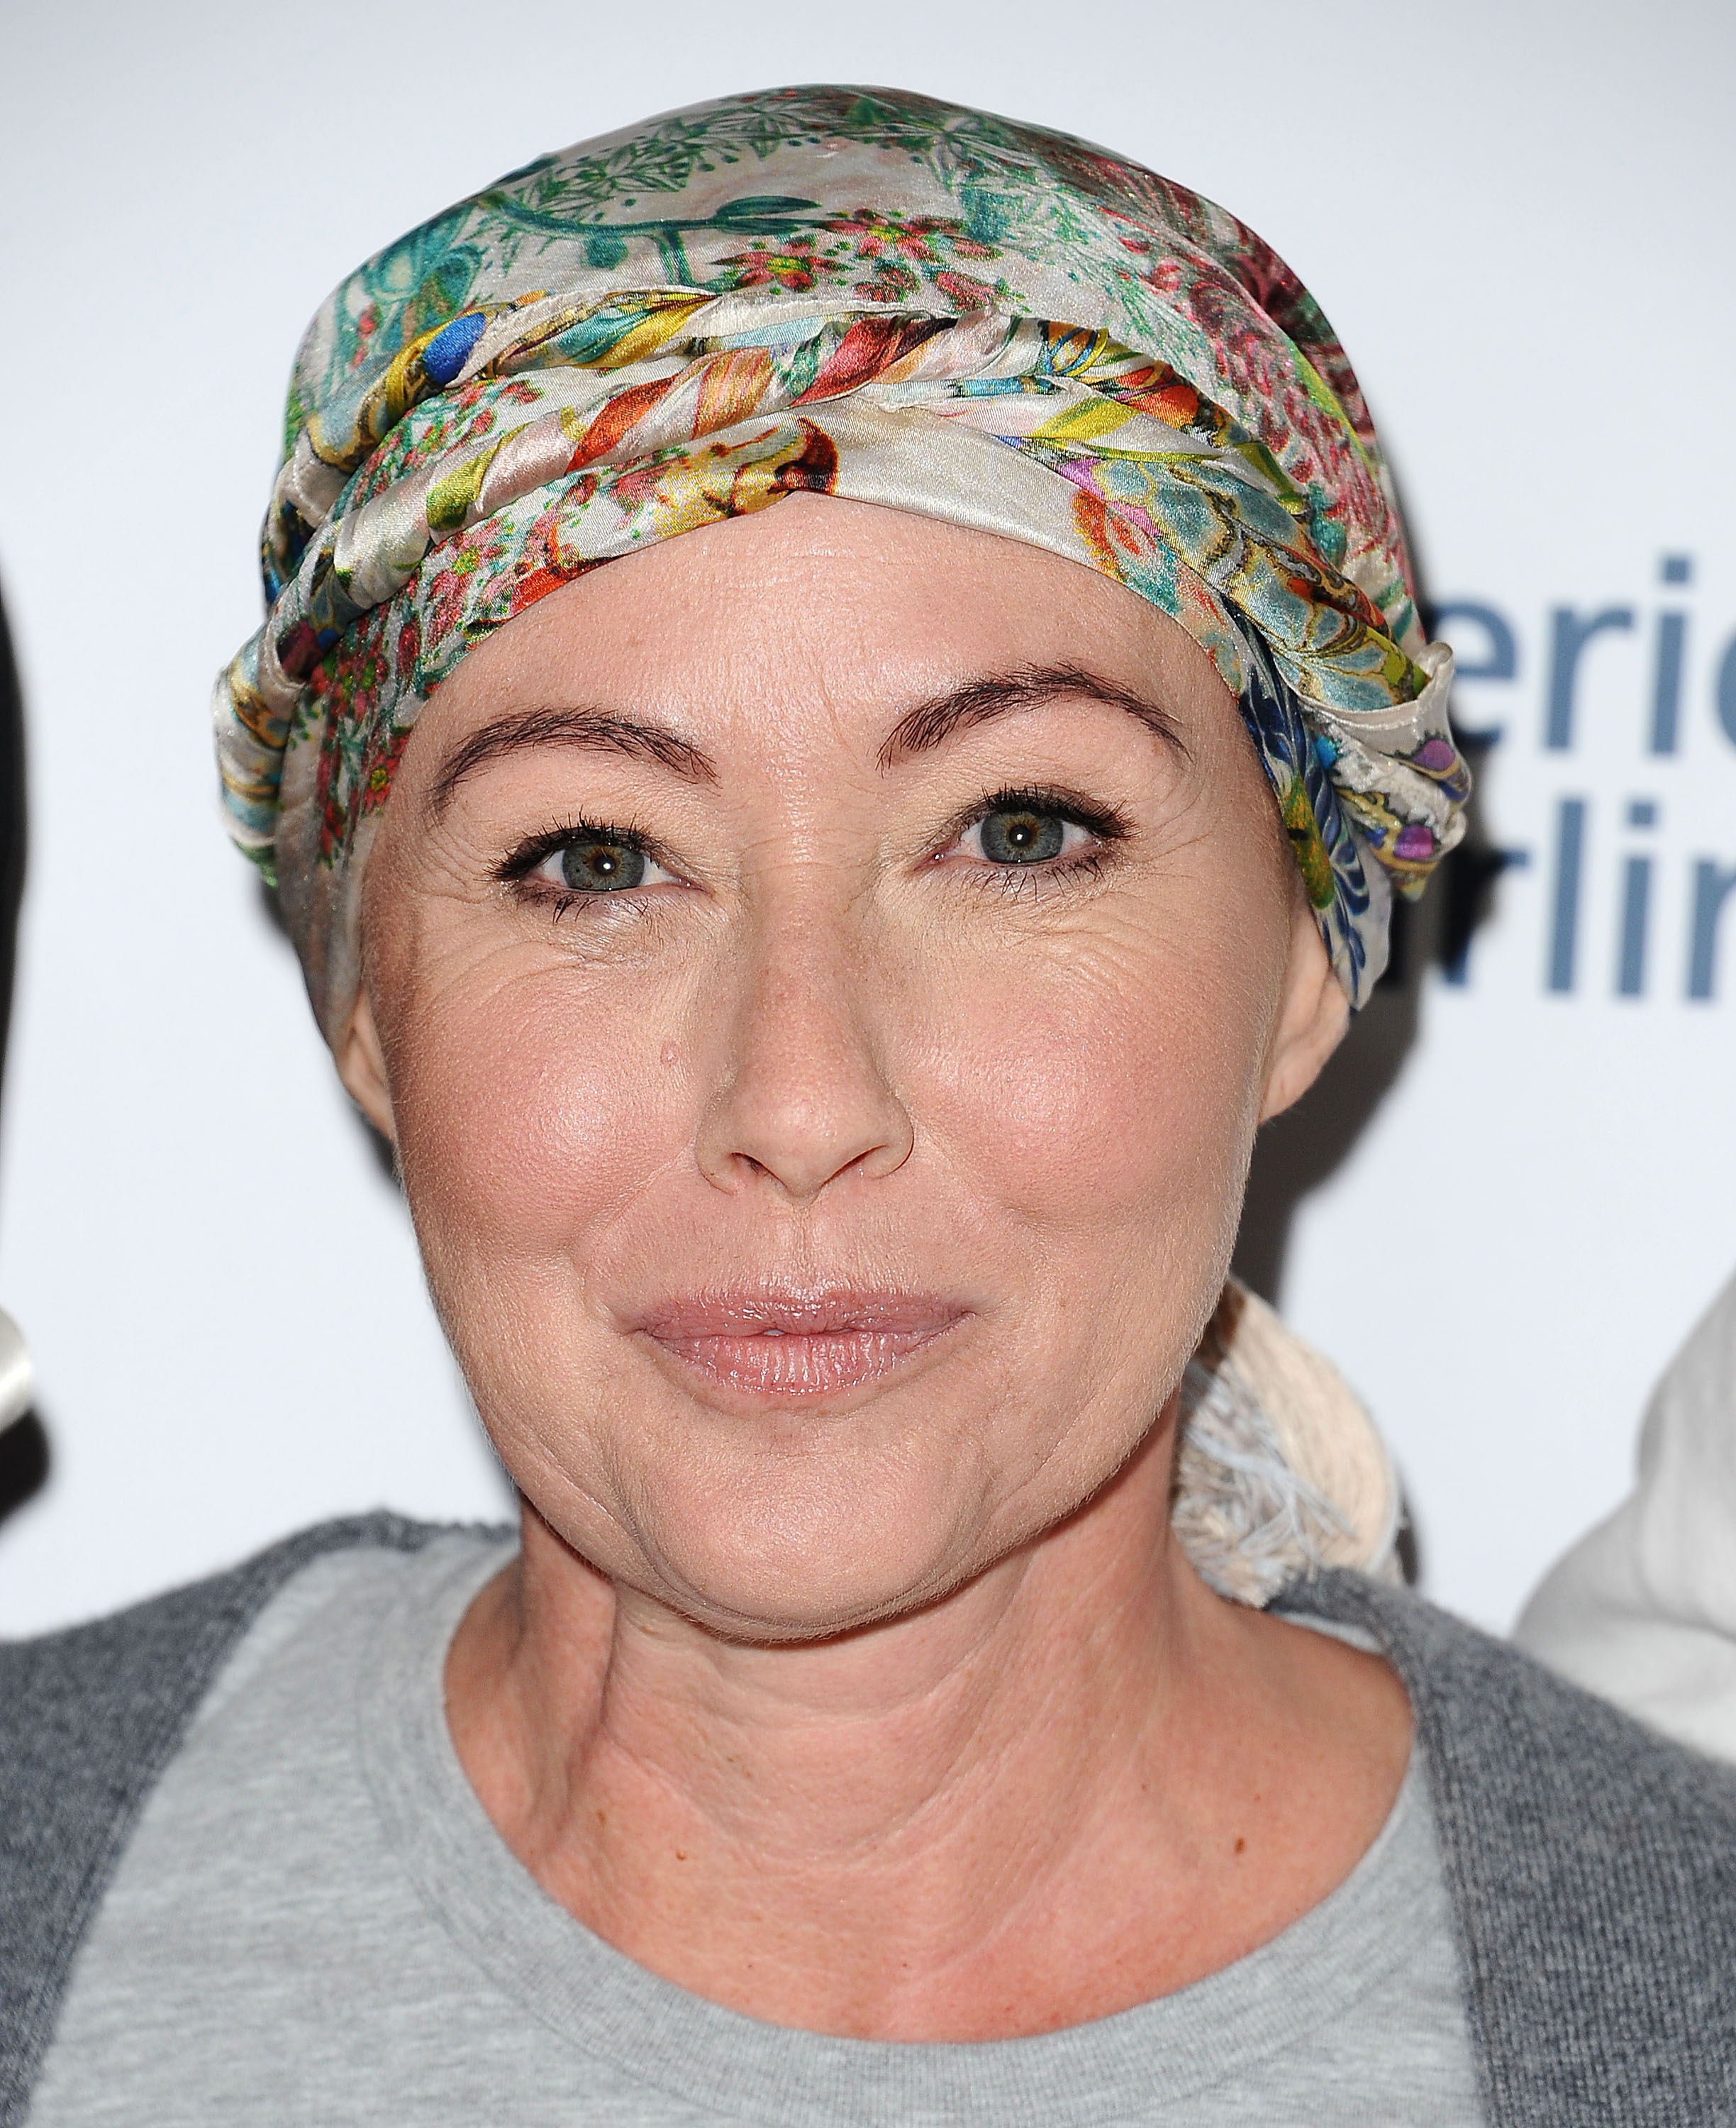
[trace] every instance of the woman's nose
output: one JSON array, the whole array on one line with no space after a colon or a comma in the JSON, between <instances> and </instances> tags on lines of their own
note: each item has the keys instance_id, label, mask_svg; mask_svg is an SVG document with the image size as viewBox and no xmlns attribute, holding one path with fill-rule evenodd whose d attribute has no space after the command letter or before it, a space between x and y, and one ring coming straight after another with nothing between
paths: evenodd
<instances>
[{"instance_id":1,"label":"woman's nose","mask_svg":"<svg viewBox=\"0 0 1736 2128\"><path fill-rule=\"evenodd\" d=\"M731 1006L723 1080L700 1126L695 1151L701 1171L715 1186L732 1190L766 1177L794 1200L810 1200L832 1182L850 1173L872 1179L894 1172L909 1156L914 1138L910 1116L887 1077L870 1033L871 1004L842 943L787 933L766 938Z\"/></svg>"}]
</instances>

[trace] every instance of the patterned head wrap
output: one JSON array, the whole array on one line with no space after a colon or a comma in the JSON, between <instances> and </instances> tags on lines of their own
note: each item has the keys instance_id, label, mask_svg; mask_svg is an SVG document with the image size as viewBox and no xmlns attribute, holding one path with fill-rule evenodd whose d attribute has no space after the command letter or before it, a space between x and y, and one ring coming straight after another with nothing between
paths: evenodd
<instances>
[{"instance_id":1,"label":"patterned head wrap","mask_svg":"<svg viewBox=\"0 0 1736 2128\"><path fill-rule=\"evenodd\" d=\"M218 682L214 716L230 832L277 884L327 1039L342 1041L358 990L360 876L419 706L476 642L551 590L648 542L768 506L797 489L837 494L1000 533L1097 568L1169 614L1202 646L1241 705L1339 976L1359 1005L1384 966L1392 891L1412 895L1460 835L1469 780L1446 720L1450 653L1424 641L1394 492L1354 373L1315 302L1269 247L1231 215L1176 184L1070 138L903 93L818 86L722 100L538 160L430 221L357 270L320 308L298 354L262 553L269 618Z\"/></svg>"}]
</instances>

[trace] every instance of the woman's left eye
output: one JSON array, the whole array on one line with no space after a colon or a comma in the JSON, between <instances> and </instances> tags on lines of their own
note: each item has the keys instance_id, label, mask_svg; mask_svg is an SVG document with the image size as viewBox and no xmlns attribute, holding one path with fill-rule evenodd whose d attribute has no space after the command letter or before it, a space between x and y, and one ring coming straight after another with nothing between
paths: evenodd
<instances>
[{"instance_id":1,"label":"woman's left eye","mask_svg":"<svg viewBox=\"0 0 1736 2128\"><path fill-rule=\"evenodd\" d=\"M965 831L956 847L963 853L999 867L1027 867L1049 862L1079 852L1099 839L1090 829L1065 814L1038 803L1000 803L982 815Z\"/></svg>"},{"instance_id":2,"label":"woman's left eye","mask_svg":"<svg viewBox=\"0 0 1736 2128\"><path fill-rule=\"evenodd\" d=\"M585 895L605 895L671 881L674 876L657 864L638 843L594 833L567 838L541 860L532 876L571 892Z\"/></svg>"}]
</instances>

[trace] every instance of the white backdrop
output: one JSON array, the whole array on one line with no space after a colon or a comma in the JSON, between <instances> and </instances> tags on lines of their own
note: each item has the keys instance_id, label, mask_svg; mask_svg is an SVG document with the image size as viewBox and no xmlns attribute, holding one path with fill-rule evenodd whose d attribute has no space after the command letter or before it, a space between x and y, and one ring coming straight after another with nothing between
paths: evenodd
<instances>
[{"instance_id":1,"label":"white backdrop","mask_svg":"<svg viewBox=\"0 0 1736 2128\"><path fill-rule=\"evenodd\" d=\"M1348 1158L1300 1209L1282 1302L1364 1391L1396 1446L1416 1507L1430 1593L1501 1627L1552 1555L1623 1491L1647 1384L1736 1259L1736 534L1731 531L1736 16L1724 0L1243 0L1235 7L889 0L856 11L741 0L733 7L301 0L292 8L217 0L64 0L5 22L0 572L26 690L33 840L0 1156L0 1298L31 1337L53 1461L46 1488L0 1528L0 1632L21 1632L97 1611L211 1567L316 1516L386 1502L425 1514L500 1513L506 1494L425 1302L406 1216L332 1081L286 949L215 822L204 710L211 672L256 623L254 550L292 346L317 298L370 249L531 154L709 94L802 78L887 81L1071 129L1139 157L1234 207L1301 270L1349 345L1398 468L1434 596L1493 610L1453 625L1468 662L1515 667L1462 689L1463 719L1501 731L1483 788L1494 839L1519 851L1460 986L1430 977L1416 1047ZM1620 994L1629 858L1649 860L1648 922ZM1560 876L1562 821L1579 822L1579 882Z\"/></svg>"}]
</instances>

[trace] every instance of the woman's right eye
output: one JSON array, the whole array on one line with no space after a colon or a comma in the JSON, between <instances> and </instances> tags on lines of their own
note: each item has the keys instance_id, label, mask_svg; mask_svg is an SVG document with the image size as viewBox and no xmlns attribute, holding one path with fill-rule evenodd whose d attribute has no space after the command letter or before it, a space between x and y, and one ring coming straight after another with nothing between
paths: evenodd
<instances>
[{"instance_id":1,"label":"woman's right eye","mask_svg":"<svg viewBox=\"0 0 1736 2128\"><path fill-rule=\"evenodd\" d=\"M586 834L567 838L544 857L531 876L576 894L604 895L671 881L674 876L654 861L638 842L605 834Z\"/></svg>"}]
</instances>

